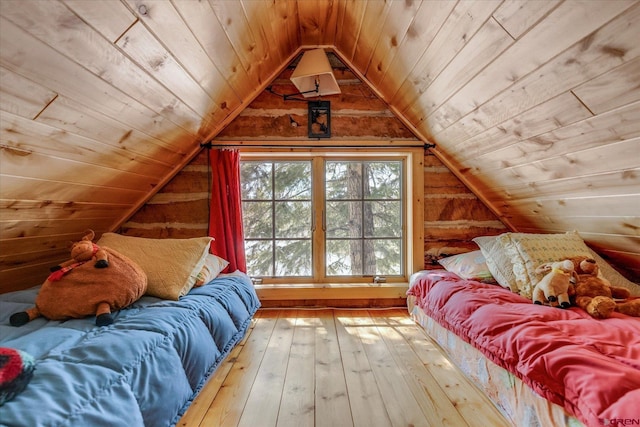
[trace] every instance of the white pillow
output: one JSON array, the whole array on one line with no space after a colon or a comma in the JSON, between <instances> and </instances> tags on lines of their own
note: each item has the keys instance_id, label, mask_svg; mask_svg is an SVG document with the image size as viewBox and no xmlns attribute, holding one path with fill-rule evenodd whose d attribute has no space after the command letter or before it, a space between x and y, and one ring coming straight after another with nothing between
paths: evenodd
<instances>
[{"instance_id":1,"label":"white pillow","mask_svg":"<svg viewBox=\"0 0 640 427\"><path fill-rule=\"evenodd\" d=\"M204 264L213 238L209 237L204 237L184 239L155 239L126 236L114 233L104 233L96 244L111 248L130 258L144 270L148 277L148 288L146 294L164 299L178 300L180 296L186 295L196 283L196 279Z\"/></svg>"},{"instance_id":2,"label":"white pillow","mask_svg":"<svg viewBox=\"0 0 640 427\"><path fill-rule=\"evenodd\" d=\"M219 275L221 271L229 265L228 261L222 258L212 254L207 254L204 264L201 269L197 276L195 283L195 287L198 287L208 283Z\"/></svg>"},{"instance_id":3,"label":"white pillow","mask_svg":"<svg viewBox=\"0 0 640 427\"><path fill-rule=\"evenodd\" d=\"M484 256L480 250L449 256L438 260L438 263L444 267L447 271L452 272L464 279L479 281L485 283L496 283L495 279L492 275L486 263Z\"/></svg>"},{"instance_id":4,"label":"white pillow","mask_svg":"<svg viewBox=\"0 0 640 427\"><path fill-rule=\"evenodd\" d=\"M514 292L518 291L516 283L516 278L514 274L511 260L498 240L498 236L481 236L472 239L480 248L490 272L497 282L502 286Z\"/></svg>"}]
</instances>

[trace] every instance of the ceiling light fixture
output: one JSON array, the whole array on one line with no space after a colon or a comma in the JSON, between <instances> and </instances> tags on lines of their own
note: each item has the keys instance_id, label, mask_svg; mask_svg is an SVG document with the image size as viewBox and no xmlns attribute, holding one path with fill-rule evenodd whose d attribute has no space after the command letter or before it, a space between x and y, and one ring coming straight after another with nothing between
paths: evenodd
<instances>
[{"instance_id":1,"label":"ceiling light fixture","mask_svg":"<svg viewBox=\"0 0 640 427\"><path fill-rule=\"evenodd\" d=\"M291 80L305 98L316 96L339 94L342 93L340 89L333 73L333 69L323 48L313 49L305 52L295 69L290 78Z\"/></svg>"},{"instance_id":2,"label":"ceiling light fixture","mask_svg":"<svg viewBox=\"0 0 640 427\"><path fill-rule=\"evenodd\" d=\"M333 69L323 48L316 49L305 51L292 74L290 79L300 93L280 95L274 92L271 87L266 88L268 91L277 95L282 96L284 100L295 100L304 101L305 99L296 98L300 95L306 98L329 95L340 94L341 90L333 73Z\"/></svg>"}]
</instances>

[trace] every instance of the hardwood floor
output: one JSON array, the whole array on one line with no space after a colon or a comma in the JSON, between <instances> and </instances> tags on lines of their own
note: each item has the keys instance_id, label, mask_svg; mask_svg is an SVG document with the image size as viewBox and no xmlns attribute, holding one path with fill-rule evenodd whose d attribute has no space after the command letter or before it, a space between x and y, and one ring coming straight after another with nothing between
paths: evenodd
<instances>
[{"instance_id":1,"label":"hardwood floor","mask_svg":"<svg viewBox=\"0 0 640 427\"><path fill-rule=\"evenodd\" d=\"M319 310L269 309L258 312L246 337L232 352L209 381L178 424L188 427L248 426L252 427L289 426L296 427L315 426L319 427L456 426L500 427L510 425L492 405L443 355L441 351L410 318L405 309L369 310L351 310L323 309Z\"/></svg>"}]
</instances>

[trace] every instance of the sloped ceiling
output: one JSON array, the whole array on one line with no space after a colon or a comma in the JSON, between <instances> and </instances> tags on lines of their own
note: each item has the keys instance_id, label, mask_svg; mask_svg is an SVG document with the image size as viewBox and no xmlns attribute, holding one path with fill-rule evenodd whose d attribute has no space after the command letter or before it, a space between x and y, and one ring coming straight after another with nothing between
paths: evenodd
<instances>
[{"instance_id":1,"label":"sloped ceiling","mask_svg":"<svg viewBox=\"0 0 640 427\"><path fill-rule=\"evenodd\" d=\"M200 143L213 139L305 48L320 46L332 51L423 141L437 144L434 153L513 229L528 232L577 230L593 246L616 261L637 269L640 264L640 43L640 3L633 1L523 1L241 0L237 1L147 0L1 0L0 5L0 246L0 281L20 275L38 277L89 226L99 233L118 227L200 150Z\"/></svg>"}]
</instances>

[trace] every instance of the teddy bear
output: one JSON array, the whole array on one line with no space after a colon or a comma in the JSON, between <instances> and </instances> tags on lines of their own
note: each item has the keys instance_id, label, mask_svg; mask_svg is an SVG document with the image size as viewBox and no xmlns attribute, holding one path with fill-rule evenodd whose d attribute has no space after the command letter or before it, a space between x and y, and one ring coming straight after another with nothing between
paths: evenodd
<instances>
[{"instance_id":1,"label":"teddy bear","mask_svg":"<svg viewBox=\"0 0 640 427\"><path fill-rule=\"evenodd\" d=\"M564 261L550 262L542 264L535 269L535 274L546 274L542 278L534 287L532 294L532 299L535 304L546 305L563 308L569 308L571 304L569 294L571 287L570 281L574 272L574 264L569 260L562 260Z\"/></svg>"},{"instance_id":2,"label":"teddy bear","mask_svg":"<svg viewBox=\"0 0 640 427\"><path fill-rule=\"evenodd\" d=\"M114 323L112 312L126 307L138 300L147 291L147 275L138 264L115 250L105 247L101 248L92 242L95 234L92 230L88 230L82 240L72 245L71 252L72 258L52 268L52 272L41 286L35 301L35 306L21 312L15 313L10 317L10 325L21 326L34 319L41 316L51 320L62 320L96 315L96 326L105 326Z\"/></svg>"},{"instance_id":3,"label":"teddy bear","mask_svg":"<svg viewBox=\"0 0 640 427\"><path fill-rule=\"evenodd\" d=\"M615 311L631 316L640 317L640 299L634 299L630 298L630 291L624 288L612 286L607 279L598 275L599 271L599 267L594 259L586 257L572 258L576 274L576 281L573 287L574 290L572 298L574 304L583 309L594 318L603 319L608 318ZM617 302L616 299L621 299L626 301Z\"/></svg>"}]
</instances>

